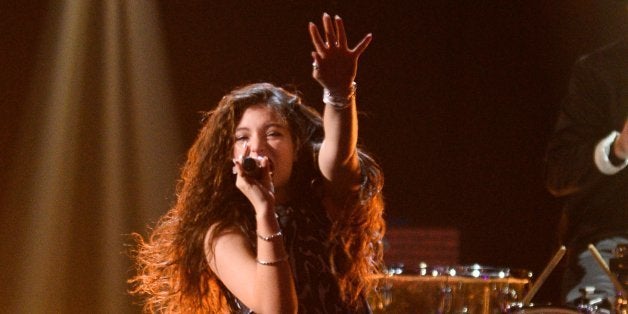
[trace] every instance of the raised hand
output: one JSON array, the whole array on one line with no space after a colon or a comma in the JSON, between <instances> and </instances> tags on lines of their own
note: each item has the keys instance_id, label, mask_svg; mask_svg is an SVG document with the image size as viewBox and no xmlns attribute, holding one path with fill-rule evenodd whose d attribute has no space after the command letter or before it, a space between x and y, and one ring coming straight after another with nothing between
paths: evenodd
<instances>
[{"instance_id":1,"label":"raised hand","mask_svg":"<svg viewBox=\"0 0 628 314\"><path fill-rule=\"evenodd\" d=\"M360 56L372 40L372 34L367 34L352 50L348 47L346 35L343 22L339 16L335 16L333 20L326 12L322 18L325 40L321 35L316 25L310 22L309 26L309 30L312 42L315 49L312 53L313 61L313 71L312 76L325 88L331 91L342 93L350 90L351 85L355 78L357 73L358 60Z\"/></svg>"}]
</instances>

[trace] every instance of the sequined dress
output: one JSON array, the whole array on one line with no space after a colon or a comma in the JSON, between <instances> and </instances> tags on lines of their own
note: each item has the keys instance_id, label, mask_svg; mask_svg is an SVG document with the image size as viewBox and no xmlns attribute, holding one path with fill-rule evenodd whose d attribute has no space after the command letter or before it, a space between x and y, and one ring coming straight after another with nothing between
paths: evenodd
<instances>
[{"instance_id":1,"label":"sequined dress","mask_svg":"<svg viewBox=\"0 0 628 314\"><path fill-rule=\"evenodd\" d=\"M290 206L281 206L276 209L284 238L286 250L290 257L289 261L293 271L299 306L298 313L371 313L366 298L362 298L361 305L356 308L350 307L341 300L339 288L332 273L329 261L330 249L328 238L331 222L320 205L318 210L314 208L294 208ZM228 299L234 313L253 313L236 298L227 291Z\"/></svg>"}]
</instances>

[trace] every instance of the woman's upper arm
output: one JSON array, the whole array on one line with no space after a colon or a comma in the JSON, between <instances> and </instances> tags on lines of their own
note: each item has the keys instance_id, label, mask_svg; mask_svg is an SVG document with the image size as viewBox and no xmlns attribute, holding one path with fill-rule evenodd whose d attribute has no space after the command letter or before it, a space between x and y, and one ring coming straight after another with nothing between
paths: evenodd
<instances>
[{"instance_id":1,"label":"woman's upper arm","mask_svg":"<svg viewBox=\"0 0 628 314\"><path fill-rule=\"evenodd\" d=\"M359 190L362 179L360 163L357 154L357 149L348 161L347 159L344 164L329 165L327 169L334 169L327 172L327 173L334 173L326 176L324 171L321 171L323 183L323 189L325 198L329 199L336 207L343 205L347 197ZM319 167L325 167L325 160L319 159ZM333 164L333 161L329 161L329 164Z\"/></svg>"},{"instance_id":2,"label":"woman's upper arm","mask_svg":"<svg viewBox=\"0 0 628 314\"><path fill-rule=\"evenodd\" d=\"M254 304L255 297L254 282L256 266L255 257L248 239L242 232L235 230L226 231L214 236L210 243L209 231L205 241L206 257L209 265L211 269L228 289L232 293L246 305Z\"/></svg>"}]
</instances>

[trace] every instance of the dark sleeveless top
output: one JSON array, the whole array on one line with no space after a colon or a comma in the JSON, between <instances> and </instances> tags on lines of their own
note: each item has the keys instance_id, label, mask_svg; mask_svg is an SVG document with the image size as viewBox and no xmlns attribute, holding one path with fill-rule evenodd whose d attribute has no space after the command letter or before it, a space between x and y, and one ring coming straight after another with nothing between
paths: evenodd
<instances>
[{"instance_id":1,"label":"dark sleeveless top","mask_svg":"<svg viewBox=\"0 0 628 314\"><path fill-rule=\"evenodd\" d=\"M276 210L284 237L284 241L293 273L298 300L298 313L371 313L365 297L357 308L351 307L341 300L338 284L332 273L329 260L330 248L328 237L331 227L331 222L324 211L321 204L315 207L309 208L278 207ZM233 313L252 313L247 307L224 288Z\"/></svg>"}]
</instances>

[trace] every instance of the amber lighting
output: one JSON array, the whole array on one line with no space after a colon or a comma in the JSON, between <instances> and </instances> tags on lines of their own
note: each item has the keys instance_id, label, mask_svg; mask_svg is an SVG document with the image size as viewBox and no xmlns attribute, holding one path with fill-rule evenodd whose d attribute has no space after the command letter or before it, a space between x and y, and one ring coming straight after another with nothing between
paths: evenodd
<instances>
[{"instance_id":1,"label":"amber lighting","mask_svg":"<svg viewBox=\"0 0 628 314\"><path fill-rule=\"evenodd\" d=\"M172 103L158 11L153 1L123 1L109 0L100 2L84 1L52 1L49 10L49 36L42 48L32 100L34 105L30 117L33 123L20 133L25 139L20 149L23 156L34 156L33 165L17 165L15 172L20 173L20 167L34 167L32 175L21 188L27 192L14 196L29 218L23 236L23 251L15 262L21 270L11 313L126 313L134 309L126 292L131 263L125 251L131 231L138 231L166 211L171 202L181 149Z\"/></svg>"}]
</instances>

